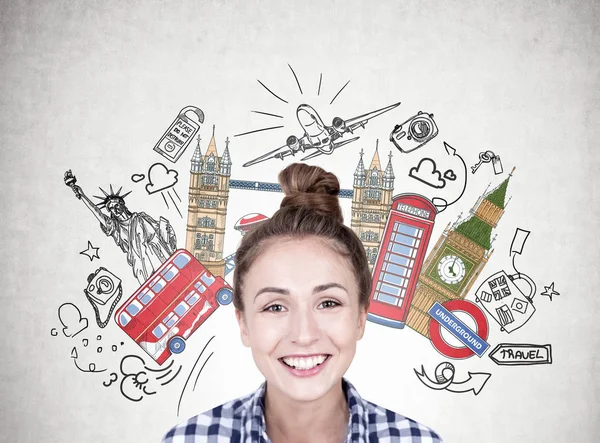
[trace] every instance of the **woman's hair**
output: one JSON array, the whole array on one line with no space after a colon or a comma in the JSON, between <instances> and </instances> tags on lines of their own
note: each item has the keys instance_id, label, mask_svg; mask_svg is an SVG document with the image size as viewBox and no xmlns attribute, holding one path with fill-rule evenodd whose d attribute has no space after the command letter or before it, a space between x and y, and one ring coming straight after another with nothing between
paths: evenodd
<instances>
[{"instance_id":1,"label":"woman's hair","mask_svg":"<svg viewBox=\"0 0 600 443\"><path fill-rule=\"evenodd\" d=\"M259 255L270 243L277 239L300 239L314 237L322 239L340 255L346 258L356 278L359 295L359 306L368 307L371 288L371 276L365 251L361 242L352 229L343 224L343 217L338 196L340 189L339 181L333 173L324 171L322 168L294 162L279 173L278 179L285 194L278 211L268 220L262 222L244 236L235 255L235 268L233 290L233 303L238 310L243 311L244 307L242 294L244 278Z\"/></svg>"}]
</instances>

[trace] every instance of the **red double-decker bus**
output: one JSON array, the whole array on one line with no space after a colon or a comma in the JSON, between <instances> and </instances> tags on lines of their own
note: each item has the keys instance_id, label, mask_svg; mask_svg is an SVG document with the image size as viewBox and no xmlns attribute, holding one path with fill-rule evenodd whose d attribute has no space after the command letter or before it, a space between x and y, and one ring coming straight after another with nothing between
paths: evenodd
<instances>
[{"instance_id":1,"label":"red double-decker bus","mask_svg":"<svg viewBox=\"0 0 600 443\"><path fill-rule=\"evenodd\" d=\"M180 249L173 253L123 305L115 314L114 318L119 327L141 347L161 366L172 354L179 354L185 349L186 341L220 305L226 305L232 302L232 289L221 277L212 275L201 263L186 250Z\"/></svg>"}]
</instances>

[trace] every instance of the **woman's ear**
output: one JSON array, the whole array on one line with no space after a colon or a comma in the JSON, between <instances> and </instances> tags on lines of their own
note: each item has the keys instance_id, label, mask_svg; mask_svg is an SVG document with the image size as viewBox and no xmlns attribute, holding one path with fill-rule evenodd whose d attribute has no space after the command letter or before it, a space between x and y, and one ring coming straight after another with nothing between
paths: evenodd
<instances>
[{"instance_id":1,"label":"woman's ear","mask_svg":"<svg viewBox=\"0 0 600 443\"><path fill-rule=\"evenodd\" d=\"M238 323L240 330L240 335L243 345L247 347L250 347L250 341L247 327L245 318L243 312L237 309L235 309L235 313Z\"/></svg>"},{"instance_id":2,"label":"woman's ear","mask_svg":"<svg viewBox=\"0 0 600 443\"><path fill-rule=\"evenodd\" d=\"M368 310L368 306L364 306L359 308L358 327L357 337L357 341L361 339L363 337L365 329Z\"/></svg>"}]
</instances>

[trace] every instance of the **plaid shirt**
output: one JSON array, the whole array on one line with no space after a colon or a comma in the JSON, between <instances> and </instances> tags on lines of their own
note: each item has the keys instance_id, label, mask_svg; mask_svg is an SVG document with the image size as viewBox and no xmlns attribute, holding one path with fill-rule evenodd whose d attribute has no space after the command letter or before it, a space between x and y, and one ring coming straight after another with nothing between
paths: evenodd
<instances>
[{"instance_id":1,"label":"plaid shirt","mask_svg":"<svg viewBox=\"0 0 600 443\"><path fill-rule=\"evenodd\" d=\"M229 402L195 417L171 429L163 439L162 443L271 443L267 435L264 414L264 398L266 386L266 381L254 393ZM362 399L352 384L343 378L342 383L348 402L350 413L347 436L344 443L370 442L403 443L442 443L441 438L432 430L410 419Z\"/></svg>"}]
</instances>

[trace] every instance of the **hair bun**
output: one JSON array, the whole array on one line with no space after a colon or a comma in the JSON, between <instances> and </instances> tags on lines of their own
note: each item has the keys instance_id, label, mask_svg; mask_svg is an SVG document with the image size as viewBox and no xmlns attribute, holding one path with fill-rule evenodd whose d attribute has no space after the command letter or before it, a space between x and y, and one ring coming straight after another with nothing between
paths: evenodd
<instances>
[{"instance_id":1,"label":"hair bun","mask_svg":"<svg viewBox=\"0 0 600 443\"><path fill-rule=\"evenodd\" d=\"M281 203L280 208L289 207L306 207L333 218L340 223L343 223L343 217L338 196L340 189L339 181L335 175L317 166L313 166L300 163L293 163L280 172L278 178L280 184L286 196Z\"/></svg>"}]
</instances>

